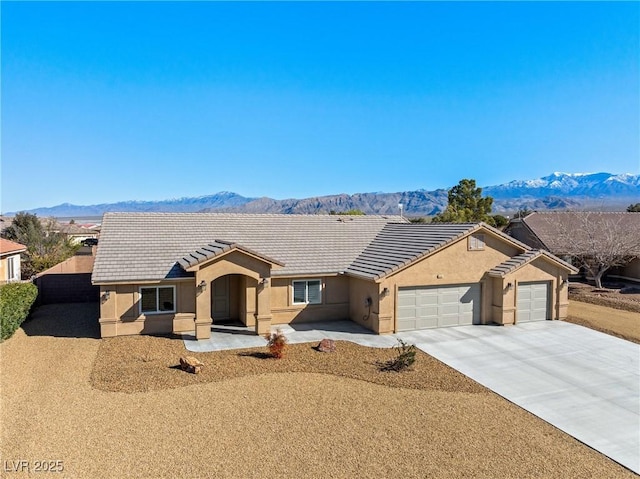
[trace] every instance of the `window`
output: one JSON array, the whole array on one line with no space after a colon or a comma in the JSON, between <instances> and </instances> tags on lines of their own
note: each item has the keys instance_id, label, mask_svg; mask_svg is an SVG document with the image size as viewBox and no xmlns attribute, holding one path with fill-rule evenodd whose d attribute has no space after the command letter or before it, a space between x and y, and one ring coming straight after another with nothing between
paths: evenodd
<instances>
[{"instance_id":1,"label":"window","mask_svg":"<svg viewBox=\"0 0 640 479\"><path fill-rule=\"evenodd\" d=\"M175 312L175 286L164 286L162 287L144 287L140 288L140 313L150 314L165 313L171 313Z\"/></svg>"},{"instance_id":2,"label":"window","mask_svg":"<svg viewBox=\"0 0 640 479\"><path fill-rule=\"evenodd\" d=\"M474 251L483 250L485 249L485 245L484 236L483 234L477 234L469 236L468 249L470 251Z\"/></svg>"},{"instance_id":3,"label":"window","mask_svg":"<svg viewBox=\"0 0 640 479\"><path fill-rule=\"evenodd\" d=\"M18 263L16 256L12 256L7 259L7 281L19 280Z\"/></svg>"},{"instance_id":4,"label":"window","mask_svg":"<svg viewBox=\"0 0 640 479\"><path fill-rule=\"evenodd\" d=\"M321 304L321 280L305 280L303 281L293 281L293 304Z\"/></svg>"}]
</instances>

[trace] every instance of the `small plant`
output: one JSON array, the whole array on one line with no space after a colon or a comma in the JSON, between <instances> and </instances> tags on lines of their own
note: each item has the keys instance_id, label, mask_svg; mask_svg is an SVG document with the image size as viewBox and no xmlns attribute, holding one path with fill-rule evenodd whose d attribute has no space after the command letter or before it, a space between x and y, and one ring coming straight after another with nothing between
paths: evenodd
<instances>
[{"instance_id":1,"label":"small plant","mask_svg":"<svg viewBox=\"0 0 640 479\"><path fill-rule=\"evenodd\" d=\"M278 359L283 358L285 353L288 341L283 332L279 329L274 333L269 333L265 336L268 341L267 346L269 350L272 357Z\"/></svg>"},{"instance_id":2,"label":"small plant","mask_svg":"<svg viewBox=\"0 0 640 479\"><path fill-rule=\"evenodd\" d=\"M399 372L408 368L414 364L416 353L416 346L412 344L410 345L406 343L401 339L397 339L399 344L393 347L397 353L396 357L390 359L379 365L381 371L394 371Z\"/></svg>"}]
</instances>

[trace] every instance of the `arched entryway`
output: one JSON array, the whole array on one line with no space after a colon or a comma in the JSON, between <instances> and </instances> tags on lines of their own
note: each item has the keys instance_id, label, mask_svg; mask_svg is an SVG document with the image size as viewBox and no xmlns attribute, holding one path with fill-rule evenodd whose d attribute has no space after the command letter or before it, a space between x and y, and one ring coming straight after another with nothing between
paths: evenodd
<instances>
[{"instance_id":1,"label":"arched entryway","mask_svg":"<svg viewBox=\"0 0 640 479\"><path fill-rule=\"evenodd\" d=\"M248 326L254 326L255 322L255 315L257 306L256 301L256 288L259 282L253 278L240 274L228 274L219 277L211 281L210 285L211 289L211 316L213 324L224 325L234 324Z\"/></svg>"}]
</instances>

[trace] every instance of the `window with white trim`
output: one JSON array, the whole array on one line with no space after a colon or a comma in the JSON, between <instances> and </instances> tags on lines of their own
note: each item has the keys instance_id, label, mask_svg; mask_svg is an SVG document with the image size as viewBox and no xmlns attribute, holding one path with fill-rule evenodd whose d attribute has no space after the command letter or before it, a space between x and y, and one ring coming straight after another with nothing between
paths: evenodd
<instances>
[{"instance_id":1,"label":"window with white trim","mask_svg":"<svg viewBox=\"0 0 640 479\"><path fill-rule=\"evenodd\" d=\"M293 296L293 304L321 304L321 293L322 285L321 280L297 280L292 282Z\"/></svg>"},{"instance_id":2,"label":"window with white trim","mask_svg":"<svg viewBox=\"0 0 640 479\"><path fill-rule=\"evenodd\" d=\"M159 286L155 287L140 287L140 314L152 314L171 313L175 312L175 286Z\"/></svg>"},{"instance_id":3,"label":"window with white trim","mask_svg":"<svg viewBox=\"0 0 640 479\"><path fill-rule=\"evenodd\" d=\"M7 258L7 281L14 281L20 279L19 274L19 269L18 264L19 256L12 256Z\"/></svg>"},{"instance_id":4,"label":"window with white trim","mask_svg":"<svg viewBox=\"0 0 640 479\"><path fill-rule=\"evenodd\" d=\"M468 249L470 251L477 251L485 249L485 242L483 234L474 234L469 236Z\"/></svg>"}]
</instances>

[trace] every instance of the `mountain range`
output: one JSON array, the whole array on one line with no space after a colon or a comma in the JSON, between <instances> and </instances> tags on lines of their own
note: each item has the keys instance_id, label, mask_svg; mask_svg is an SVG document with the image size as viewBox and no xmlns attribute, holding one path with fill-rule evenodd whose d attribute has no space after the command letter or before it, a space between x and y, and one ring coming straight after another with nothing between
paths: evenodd
<instances>
[{"instance_id":1,"label":"mountain range","mask_svg":"<svg viewBox=\"0 0 640 479\"><path fill-rule=\"evenodd\" d=\"M36 208L28 211L41 216L68 217L80 217L99 216L108 211L132 212L223 212L309 214L336 212L358 209L368 214L397 214L399 202L403 205L404 213L409 216L427 216L436 214L447 207L447 189L439 189L431 191L421 190L390 193L371 193L343 194L297 199L250 198L226 191L211 195L154 201L131 201L83 206L66 203L51 207ZM520 209L541 210L581 209L622 210L632 203L640 202L640 175L601 173L555 173L542 178L522 181L518 180L503 184L483 188L483 195L494 197L494 212L505 214L513 213Z\"/></svg>"}]
</instances>

